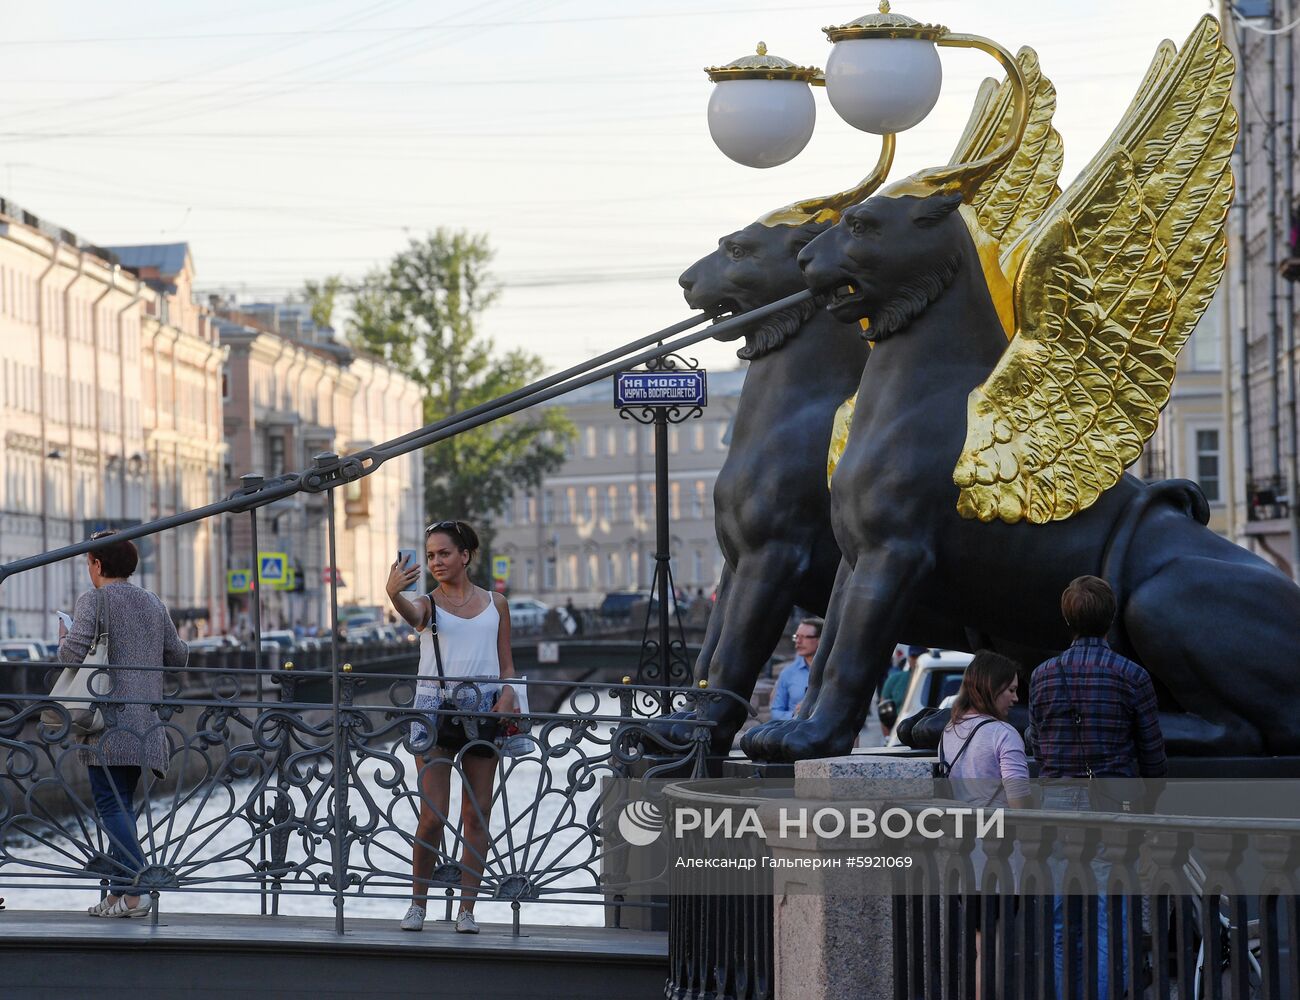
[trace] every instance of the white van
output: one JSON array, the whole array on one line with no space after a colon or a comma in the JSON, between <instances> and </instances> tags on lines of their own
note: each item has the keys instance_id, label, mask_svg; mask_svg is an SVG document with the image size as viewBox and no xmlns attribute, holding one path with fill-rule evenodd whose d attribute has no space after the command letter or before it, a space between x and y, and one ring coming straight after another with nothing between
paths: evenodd
<instances>
[{"instance_id":1,"label":"white van","mask_svg":"<svg viewBox=\"0 0 1300 1000\"><path fill-rule=\"evenodd\" d=\"M916 667L912 671L907 692L899 707L897 717L898 723L927 707L940 707L945 700L953 698L958 693L966 667L974 657L969 653L935 649L923 654L918 659ZM887 747L902 746L897 734L898 728L896 723L894 729L886 743Z\"/></svg>"}]
</instances>

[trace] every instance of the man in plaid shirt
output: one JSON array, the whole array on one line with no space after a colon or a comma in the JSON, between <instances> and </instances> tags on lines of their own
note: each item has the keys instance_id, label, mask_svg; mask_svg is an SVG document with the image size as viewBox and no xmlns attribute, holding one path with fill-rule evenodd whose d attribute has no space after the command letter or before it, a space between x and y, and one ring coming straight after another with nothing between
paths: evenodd
<instances>
[{"instance_id":1,"label":"man in plaid shirt","mask_svg":"<svg viewBox=\"0 0 1300 1000\"><path fill-rule=\"evenodd\" d=\"M1062 596L1062 612L1075 637L1070 649L1038 666L1032 674L1029 695L1030 731L1028 740L1040 765L1040 777L1045 779L1101 776L1134 777L1160 777L1166 774L1166 758L1153 685L1145 670L1112 650L1104 637L1112 624L1116 606L1110 586L1097 577L1085 576L1073 581Z\"/></svg>"},{"instance_id":2,"label":"man in plaid shirt","mask_svg":"<svg viewBox=\"0 0 1300 1000\"><path fill-rule=\"evenodd\" d=\"M1152 681L1143 669L1112 650L1105 639L1117 611L1112 588L1101 578L1086 576L1073 580L1062 595L1060 610L1074 637L1070 649L1038 666L1032 674L1029 697L1030 730L1027 740L1039 762L1040 778L1049 779L1108 777L1160 777L1166 774L1166 757ZM1098 892L1096 955L1082 955L1082 906L1077 898L1071 899L1075 962L1069 978L1082 989L1085 960L1092 964L1100 996L1109 996L1109 909L1103 892ZM1077 783L1046 786L1042 804L1044 809L1085 811L1093 809L1091 790ZM1055 975L1057 994L1061 996L1064 974L1064 895L1054 898ZM1097 886L1107 886L1111 867L1102 854L1090 863ZM1048 863L1058 881L1065 873L1064 857L1055 852ZM1124 930L1129 916L1121 909L1121 940L1127 948Z\"/></svg>"}]
</instances>

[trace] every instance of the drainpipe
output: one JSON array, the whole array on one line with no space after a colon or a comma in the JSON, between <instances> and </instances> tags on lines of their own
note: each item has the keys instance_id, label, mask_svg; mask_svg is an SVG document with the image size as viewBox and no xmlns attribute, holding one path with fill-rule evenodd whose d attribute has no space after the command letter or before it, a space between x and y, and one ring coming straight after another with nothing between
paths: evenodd
<instances>
[{"instance_id":1,"label":"drainpipe","mask_svg":"<svg viewBox=\"0 0 1300 1000\"><path fill-rule=\"evenodd\" d=\"M1295 325L1295 283L1287 281L1284 335L1287 364L1288 432L1288 461L1289 481L1287 489L1290 526L1290 562L1294 579L1300 580L1300 480L1300 471L1297 467L1300 456L1300 443L1297 439L1300 429L1297 419L1297 387ZM1294 172L1291 159L1295 149L1294 120L1295 44L1288 40L1285 94L1286 109L1285 120L1285 154L1281 164L1285 172L1285 192L1288 222L1295 205ZM1285 23L1291 23L1294 12L1294 0L1288 0Z\"/></svg>"},{"instance_id":2,"label":"drainpipe","mask_svg":"<svg viewBox=\"0 0 1300 1000\"><path fill-rule=\"evenodd\" d=\"M120 514L123 519L127 519L128 509L128 498L127 479L128 457L127 397L126 388L125 318L127 313L138 305L143 293L143 282L137 277L135 288L131 298L116 314L117 347L119 375L119 429L123 460L120 472Z\"/></svg>"},{"instance_id":3,"label":"drainpipe","mask_svg":"<svg viewBox=\"0 0 1300 1000\"><path fill-rule=\"evenodd\" d=\"M49 494L46 465L49 453L46 389L46 363L45 350L48 325L45 292L45 280L58 265L60 243L56 238L52 238L48 265L37 278L38 382L39 418L41 444L40 465L40 508L41 552L50 550L48 527L49 509ZM50 570L48 566L41 568L42 592L42 611L48 612L52 605L50 594Z\"/></svg>"},{"instance_id":4,"label":"drainpipe","mask_svg":"<svg viewBox=\"0 0 1300 1000\"><path fill-rule=\"evenodd\" d=\"M120 269L118 265L112 265L109 281L102 293L95 298L92 304L93 377L96 401L94 423L96 462L97 471L104 468L103 454L102 413L99 403L100 386L100 353L102 345L101 329L102 323L100 307L104 299L117 290L116 284ZM105 475L96 475L97 508L104 517L108 516L106 500ZM124 470L127 457L124 452L120 460Z\"/></svg>"},{"instance_id":5,"label":"drainpipe","mask_svg":"<svg viewBox=\"0 0 1300 1000\"><path fill-rule=\"evenodd\" d=\"M1255 480L1253 420L1249 360L1249 338L1251 305L1249 294L1248 241L1249 237L1247 149L1252 129L1248 104L1245 98L1245 81L1248 75L1247 52L1244 30L1229 16L1227 23L1233 23L1239 67L1234 84L1237 105L1245 122L1233 155L1236 186L1234 209L1236 236L1236 247L1238 316L1239 374L1244 478L1247 487L1242 522L1250 521L1248 488ZM1233 427L1233 421L1229 419L1228 428Z\"/></svg>"},{"instance_id":6,"label":"drainpipe","mask_svg":"<svg viewBox=\"0 0 1300 1000\"><path fill-rule=\"evenodd\" d=\"M73 287L86 272L86 250L77 253L77 272L64 287L64 381L68 389L65 394L64 416L68 424L68 545L74 545L82 539L77 537L77 441L77 430L73 425L73 330L72 317ZM69 576L69 604L76 600L75 588Z\"/></svg>"},{"instance_id":7,"label":"drainpipe","mask_svg":"<svg viewBox=\"0 0 1300 1000\"><path fill-rule=\"evenodd\" d=\"M1270 433L1272 478L1277 482L1282 476L1281 454L1280 371L1279 357L1280 347L1280 325L1278 303L1280 296L1279 278L1278 219L1278 179L1279 161L1277 145L1278 113L1277 90L1277 36L1271 35L1268 42L1269 106L1268 137L1268 242L1270 285L1269 304L1268 350L1270 371ZM1277 18L1270 14L1270 28L1275 27Z\"/></svg>"}]
</instances>

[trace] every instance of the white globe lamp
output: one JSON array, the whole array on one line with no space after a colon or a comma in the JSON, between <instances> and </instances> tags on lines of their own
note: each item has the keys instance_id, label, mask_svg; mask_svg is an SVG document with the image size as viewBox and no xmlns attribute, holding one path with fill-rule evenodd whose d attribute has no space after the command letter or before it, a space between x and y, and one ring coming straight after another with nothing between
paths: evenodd
<instances>
[{"instance_id":1,"label":"white globe lamp","mask_svg":"<svg viewBox=\"0 0 1300 1000\"><path fill-rule=\"evenodd\" d=\"M715 84L708 106L708 124L711 136L720 150L733 161L755 168L767 168L785 163L800 153L807 144L815 127L816 111L810 84L821 75L817 68L799 66L787 60L769 54L761 41L756 54L733 61L725 66L707 68L706 72Z\"/></svg>"},{"instance_id":2,"label":"white globe lamp","mask_svg":"<svg viewBox=\"0 0 1300 1000\"><path fill-rule=\"evenodd\" d=\"M882 0L879 14L868 15L844 25L823 29L833 44L825 72L827 94L834 110L851 126L878 135L903 131L921 122L935 106L942 87L942 65L934 43L946 30L935 25L924 25L904 15L890 13L887 0Z\"/></svg>"}]
</instances>

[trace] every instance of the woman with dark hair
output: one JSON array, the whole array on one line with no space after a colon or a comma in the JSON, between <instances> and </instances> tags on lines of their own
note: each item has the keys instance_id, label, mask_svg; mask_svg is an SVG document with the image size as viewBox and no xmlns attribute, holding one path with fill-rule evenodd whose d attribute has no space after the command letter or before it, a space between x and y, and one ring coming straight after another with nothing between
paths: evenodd
<instances>
[{"instance_id":1,"label":"woman with dark hair","mask_svg":"<svg viewBox=\"0 0 1300 1000\"><path fill-rule=\"evenodd\" d=\"M420 810L413 850L413 888L411 904L400 925L403 930L421 931L425 917L429 886L449 808L451 766L459 758L462 773L460 885L464 893L455 926L458 933L479 933L473 910L487 852L497 753L487 734L490 722L438 711L448 701L465 712L514 712L515 706L513 687L499 683L514 676L508 606L504 596L475 586L467 573L480 542L473 528L463 521L451 520L432 523L424 532L427 567L439 586L412 601L401 592L420 577L419 564L393 563L386 589L395 611L420 634L420 663L414 708L428 713L427 722L412 725L411 740L419 759Z\"/></svg>"},{"instance_id":2,"label":"woman with dark hair","mask_svg":"<svg viewBox=\"0 0 1300 1000\"><path fill-rule=\"evenodd\" d=\"M128 582L138 563L137 547L129 540L109 540L87 553L87 569L93 588L78 598L70 631L60 624L59 662L83 663L101 630L108 635L107 697L123 700L101 733L86 737L78 758L88 767L92 794L100 824L109 843L108 855L113 864L108 895L86 912L95 917L134 917L148 913L151 899L131 890L136 877L146 862L136 834L134 799L144 767L160 777L166 772L167 749L164 731L154 707L164 697L162 667L184 667L189 653L159 597ZM111 539L112 530L93 534L92 539Z\"/></svg>"},{"instance_id":3,"label":"woman with dark hair","mask_svg":"<svg viewBox=\"0 0 1300 1000\"><path fill-rule=\"evenodd\" d=\"M941 770L947 774L954 796L975 806L1029 808L1031 804L1025 747L1022 737L1006 720L1010 709L1018 700L1018 665L1010 659L987 650L978 650L967 667L939 747ZM977 883L982 879L986 856L981 844L976 844L970 855ZM980 906L976 906L976 968L981 947ZM975 1000L980 1000L981 988L978 975L975 984Z\"/></svg>"},{"instance_id":4,"label":"woman with dark hair","mask_svg":"<svg viewBox=\"0 0 1300 1000\"><path fill-rule=\"evenodd\" d=\"M1030 805L1027 760L1022 736L1006 720L1009 710L1018 700L1018 668L1016 663L994 652L980 649L967 667L939 748L941 764L947 772L956 796L975 805L1026 808Z\"/></svg>"}]
</instances>

